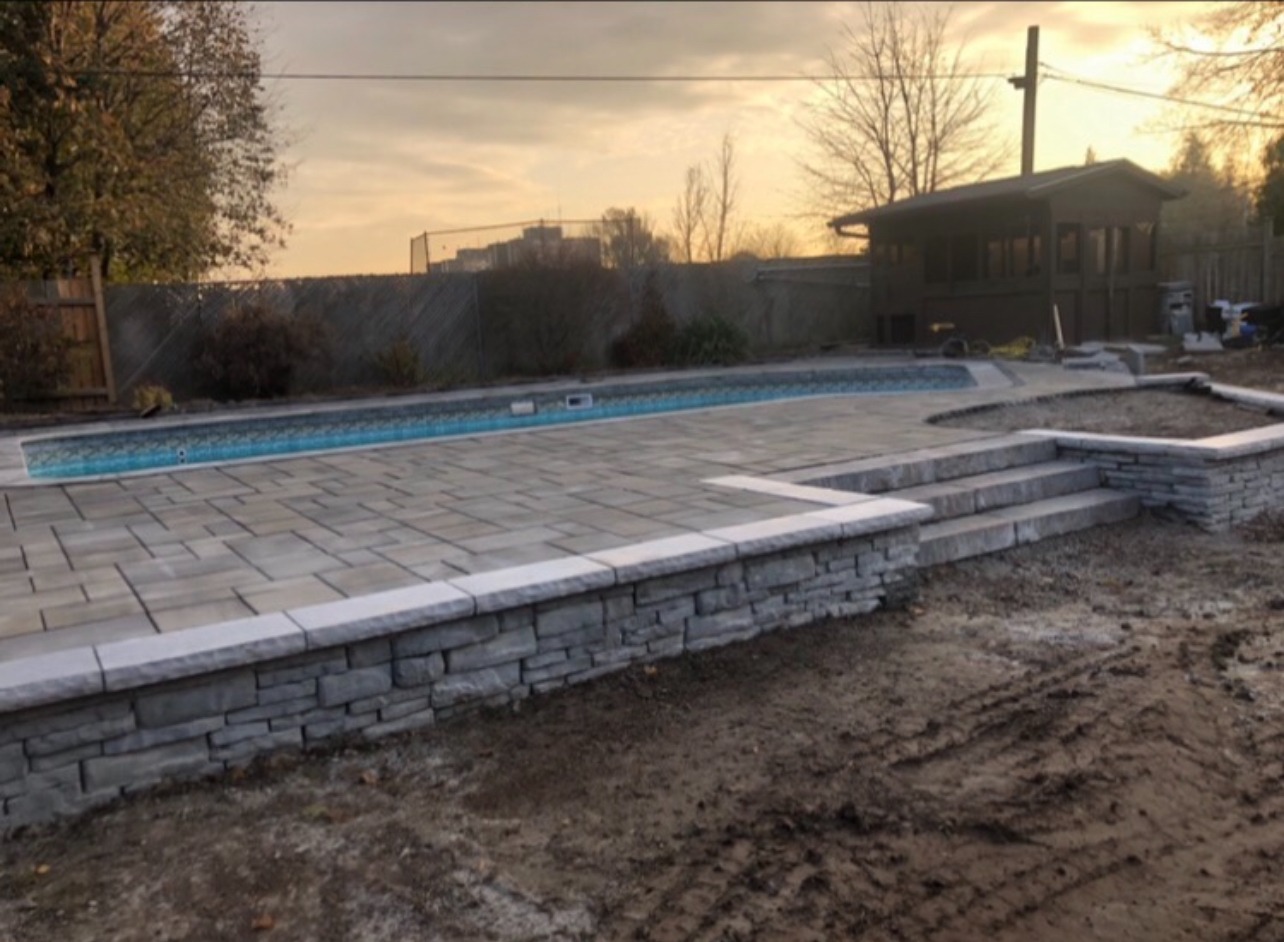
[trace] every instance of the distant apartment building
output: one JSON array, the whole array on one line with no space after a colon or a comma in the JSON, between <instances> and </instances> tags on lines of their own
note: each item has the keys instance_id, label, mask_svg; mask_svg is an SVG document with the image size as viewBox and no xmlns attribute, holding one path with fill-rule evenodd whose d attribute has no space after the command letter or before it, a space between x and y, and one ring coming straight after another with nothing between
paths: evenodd
<instances>
[{"instance_id":1,"label":"distant apartment building","mask_svg":"<svg viewBox=\"0 0 1284 942\"><path fill-rule=\"evenodd\" d=\"M463 248L456 251L455 257L433 265L432 270L439 273L461 273L513 267L525 264L561 264L569 262L584 262L601 265L602 249L600 240L595 237L565 237L561 226L540 225L523 229L521 237L491 244L483 248Z\"/></svg>"}]
</instances>

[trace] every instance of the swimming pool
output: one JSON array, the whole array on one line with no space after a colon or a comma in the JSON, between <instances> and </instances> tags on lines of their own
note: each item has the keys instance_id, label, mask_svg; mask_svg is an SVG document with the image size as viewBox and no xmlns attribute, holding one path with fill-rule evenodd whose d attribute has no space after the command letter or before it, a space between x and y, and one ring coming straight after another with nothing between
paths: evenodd
<instances>
[{"instance_id":1,"label":"swimming pool","mask_svg":"<svg viewBox=\"0 0 1284 942\"><path fill-rule=\"evenodd\" d=\"M32 438L21 442L28 475L36 479L75 478L184 467L484 433L805 397L961 390L977 385L969 369L960 365L923 365L709 376L673 381L580 386L522 396L520 392L440 402L333 408L277 416L175 422L129 430Z\"/></svg>"}]
</instances>

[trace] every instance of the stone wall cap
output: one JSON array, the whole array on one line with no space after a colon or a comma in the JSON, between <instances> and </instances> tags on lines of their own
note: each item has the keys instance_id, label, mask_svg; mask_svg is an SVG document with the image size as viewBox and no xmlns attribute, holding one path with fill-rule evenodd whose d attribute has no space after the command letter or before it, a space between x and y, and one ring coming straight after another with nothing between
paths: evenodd
<instances>
[{"instance_id":1,"label":"stone wall cap","mask_svg":"<svg viewBox=\"0 0 1284 942\"><path fill-rule=\"evenodd\" d=\"M714 533L689 533L590 553L586 558L614 570L618 584L663 576L733 561L737 556L736 546Z\"/></svg>"},{"instance_id":2,"label":"stone wall cap","mask_svg":"<svg viewBox=\"0 0 1284 942\"><path fill-rule=\"evenodd\" d=\"M93 648L82 647L9 661L0 662L0 710L10 711L43 705L73 698L101 693L104 688L103 670Z\"/></svg>"},{"instance_id":3,"label":"stone wall cap","mask_svg":"<svg viewBox=\"0 0 1284 942\"><path fill-rule=\"evenodd\" d=\"M452 619L472 616L475 610L475 601L471 594L445 582L430 582L421 584L293 609L287 612L290 619L303 629L308 649L331 647L360 641L418 627L425 627Z\"/></svg>"},{"instance_id":4,"label":"stone wall cap","mask_svg":"<svg viewBox=\"0 0 1284 942\"><path fill-rule=\"evenodd\" d=\"M172 632L99 644L95 649L102 668L105 691L116 691L245 665L302 652L306 646L303 630L283 613L273 613Z\"/></svg>"},{"instance_id":5,"label":"stone wall cap","mask_svg":"<svg viewBox=\"0 0 1284 942\"><path fill-rule=\"evenodd\" d=\"M611 568L581 555L552 560L454 578L448 581L450 585L472 596L476 603L476 614L482 614L612 586L616 583L616 572Z\"/></svg>"}]
</instances>

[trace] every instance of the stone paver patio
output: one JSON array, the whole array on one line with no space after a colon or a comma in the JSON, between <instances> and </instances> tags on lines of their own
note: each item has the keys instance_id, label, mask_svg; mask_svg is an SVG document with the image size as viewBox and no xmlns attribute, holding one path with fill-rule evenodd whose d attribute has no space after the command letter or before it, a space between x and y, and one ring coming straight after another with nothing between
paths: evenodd
<instances>
[{"instance_id":1,"label":"stone paver patio","mask_svg":"<svg viewBox=\"0 0 1284 942\"><path fill-rule=\"evenodd\" d=\"M704 482L727 475L762 475L983 437L991 433L926 425L924 418L951 408L1131 381L1117 375L1021 364L1005 367L1020 383L1009 389L798 400L466 438L139 476L104 482L14 487L0 491L0 660L267 613L455 576L584 553L650 539L814 509L815 505Z\"/></svg>"}]
</instances>

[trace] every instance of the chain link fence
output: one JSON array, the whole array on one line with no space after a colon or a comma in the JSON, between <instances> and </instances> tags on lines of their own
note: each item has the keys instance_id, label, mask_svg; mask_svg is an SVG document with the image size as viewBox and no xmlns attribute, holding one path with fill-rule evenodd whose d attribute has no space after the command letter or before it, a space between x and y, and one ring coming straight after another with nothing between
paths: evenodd
<instances>
[{"instance_id":1,"label":"chain link fence","mask_svg":"<svg viewBox=\"0 0 1284 942\"><path fill-rule=\"evenodd\" d=\"M338 277L177 285L112 285L104 293L112 356L122 399L143 382L164 384L179 400L208 397L212 389L194 367L205 334L220 318L240 305L255 303L294 318L311 318L320 323L329 355L301 367L296 376L297 391L334 393L386 386L379 358L395 345L412 348L433 385L466 385L519 376L579 373L607 368L610 345L639 316L638 300L649 272L653 273L667 309L679 325L713 315L739 326L756 355L802 352L871 339L868 267L860 258L835 257L765 262L742 260L718 264L648 266L623 270L583 261L559 265L534 265L472 273Z\"/></svg>"}]
</instances>

